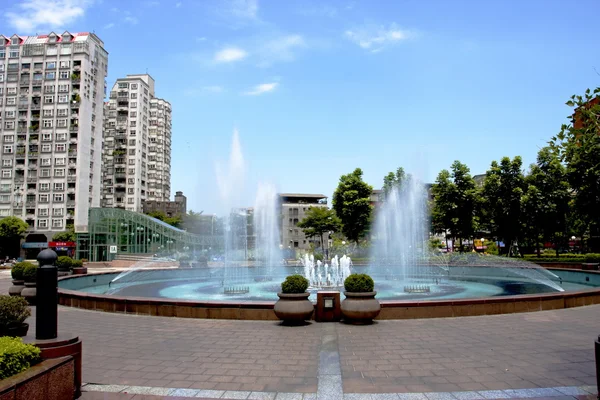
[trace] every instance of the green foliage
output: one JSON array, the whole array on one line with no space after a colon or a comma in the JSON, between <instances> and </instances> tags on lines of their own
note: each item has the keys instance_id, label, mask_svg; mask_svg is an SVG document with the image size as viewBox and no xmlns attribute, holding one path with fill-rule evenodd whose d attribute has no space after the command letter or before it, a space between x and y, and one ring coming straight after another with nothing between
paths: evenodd
<instances>
[{"instance_id":1,"label":"green foliage","mask_svg":"<svg viewBox=\"0 0 600 400\"><path fill-rule=\"evenodd\" d=\"M19 246L19 241L23 236L29 227L27 223L17 217L10 216L0 219L0 252L6 254L15 254L15 248L18 252Z\"/></svg>"},{"instance_id":2,"label":"green foliage","mask_svg":"<svg viewBox=\"0 0 600 400\"><path fill-rule=\"evenodd\" d=\"M27 302L23 297L17 296L0 295L0 329L3 329L13 325L23 323L31 314L31 312Z\"/></svg>"},{"instance_id":3,"label":"green foliage","mask_svg":"<svg viewBox=\"0 0 600 400\"><path fill-rule=\"evenodd\" d=\"M38 265L31 264L26 266L25 267L23 271L23 278L25 282L29 283L36 282Z\"/></svg>"},{"instance_id":4,"label":"green foliage","mask_svg":"<svg viewBox=\"0 0 600 400\"><path fill-rule=\"evenodd\" d=\"M527 260L534 262L563 262L586 263L600 263L600 253L575 254L573 253L567 253L561 254L558 257L547 254L540 257L534 254L528 254L523 257Z\"/></svg>"},{"instance_id":5,"label":"green foliage","mask_svg":"<svg viewBox=\"0 0 600 400\"><path fill-rule=\"evenodd\" d=\"M428 242L428 246L430 250L437 250L445 247L441 240L439 238L431 237Z\"/></svg>"},{"instance_id":6,"label":"green foliage","mask_svg":"<svg viewBox=\"0 0 600 400\"><path fill-rule=\"evenodd\" d=\"M491 232L493 236L503 239L508 246L522 234L522 197L526 189L525 181L522 170L522 158L517 156L512 160L508 157L501 158L500 163L493 161L490 168L486 173L483 190L483 215L484 227Z\"/></svg>"},{"instance_id":7,"label":"green foliage","mask_svg":"<svg viewBox=\"0 0 600 400\"><path fill-rule=\"evenodd\" d=\"M314 260L317 261L323 261L324 257L325 256L321 253L318 253L314 254Z\"/></svg>"},{"instance_id":8,"label":"green foliage","mask_svg":"<svg viewBox=\"0 0 600 400\"><path fill-rule=\"evenodd\" d=\"M40 361L40 354L41 350L37 347L33 345L23 343L21 338L4 337L0 337L0 380L4 379L17 374L27 369Z\"/></svg>"},{"instance_id":9,"label":"green foliage","mask_svg":"<svg viewBox=\"0 0 600 400\"><path fill-rule=\"evenodd\" d=\"M403 168L399 167L395 173L389 172L384 178L384 183L382 188L383 192L383 201L387 197L390 192L395 188L401 188L402 184L407 178L410 179L410 175L407 176Z\"/></svg>"},{"instance_id":10,"label":"green foliage","mask_svg":"<svg viewBox=\"0 0 600 400\"><path fill-rule=\"evenodd\" d=\"M17 280L23 280L23 274L24 270L27 266L32 265L32 263L24 261L25 262L19 262L14 265L11 270L11 273L12 279Z\"/></svg>"},{"instance_id":11,"label":"green foliage","mask_svg":"<svg viewBox=\"0 0 600 400\"><path fill-rule=\"evenodd\" d=\"M155 218L175 227L180 227L180 226L182 222L182 218L178 216L174 217L169 217L164 213L160 211L155 211L147 213L148 216Z\"/></svg>"},{"instance_id":12,"label":"green foliage","mask_svg":"<svg viewBox=\"0 0 600 400\"><path fill-rule=\"evenodd\" d=\"M372 292L374 289L374 281L369 275L365 274L357 274L355 273L350 275L345 279L344 284L345 291L350 292L362 292L360 293L368 292Z\"/></svg>"},{"instance_id":13,"label":"green foliage","mask_svg":"<svg viewBox=\"0 0 600 400\"><path fill-rule=\"evenodd\" d=\"M55 266L60 270L66 271L72 268L73 260L71 257L65 256L62 256L58 257L55 263Z\"/></svg>"},{"instance_id":14,"label":"green foliage","mask_svg":"<svg viewBox=\"0 0 600 400\"><path fill-rule=\"evenodd\" d=\"M575 215L571 218L577 221L578 229L581 233L588 232L593 237L598 237L600 230L600 209L597 205L600 198L600 149L600 86L592 91L588 88L583 96L573 95L566 104L574 109L572 115L572 123L562 125L561 130L550 142L550 147L558 152L566 167L566 178L572 190L574 211ZM595 248L600 248L593 240L592 245Z\"/></svg>"},{"instance_id":15,"label":"green foliage","mask_svg":"<svg viewBox=\"0 0 600 400\"><path fill-rule=\"evenodd\" d=\"M362 180L363 171L358 167L352 173L341 176L338 186L333 195L332 204L336 214L340 219L342 224L342 231L349 240L358 243L361 238L366 235L370 227L372 210L370 202L370 198L373 188Z\"/></svg>"},{"instance_id":16,"label":"green foliage","mask_svg":"<svg viewBox=\"0 0 600 400\"><path fill-rule=\"evenodd\" d=\"M499 254L499 250L498 245L494 242L489 241L484 244L486 246L485 253L492 255L497 255Z\"/></svg>"},{"instance_id":17,"label":"green foliage","mask_svg":"<svg viewBox=\"0 0 600 400\"><path fill-rule=\"evenodd\" d=\"M331 210L326 207L310 207L306 213L305 217L296 225L304 230L303 231L307 237L320 236L322 247L325 247L323 234L330 231L335 232L339 230L341 226L341 221L336 215L334 210Z\"/></svg>"},{"instance_id":18,"label":"green foliage","mask_svg":"<svg viewBox=\"0 0 600 400\"><path fill-rule=\"evenodd\" d=\"M72 268L79 268L83 267L83 261L81 260L72 260L71 267Z\"/></svg>"},{"instance_id":19,"label":"green foliage","mask_svg":"<svg viewBox=\"0 0 600 400\"><path fill-rule=\"evenodd\" d=\"M282 289L282 293L291 294L303 293L307 290L309 286L309 282L306 278L298 274L294 274L296 275L291 275L286 277L284 281L281 285Z\"/></svg>"},{"instance_id":20,"label":"green foliage","mask_svg":"<svg viewBox=\"0 0 600 400\"><path fill-rule=\"evenodd\" d=\"M53 235L52 239L53 241L66 242L75 242L76 240L76 235L74 231L74 226L72 225L67 225L67 230L63 232L59 232Z\"/></svg>"}]
</instances>

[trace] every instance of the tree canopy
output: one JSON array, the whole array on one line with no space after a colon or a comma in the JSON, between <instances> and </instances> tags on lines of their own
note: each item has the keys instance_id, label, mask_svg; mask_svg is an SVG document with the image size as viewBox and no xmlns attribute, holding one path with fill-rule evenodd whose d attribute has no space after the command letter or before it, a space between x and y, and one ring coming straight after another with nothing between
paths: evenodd
<instances>
[{"instance_id":1,"label":"tree canopy","mask_svg":"<svg viewBox=\"0 0 600 400\"><path fill-rule=\"evenodd\" d=\"M307 237L319 236L323 247L324 247L324 239L323 234L326 232L337 232L340 228L341 222L333 210L331 210L326 207L310 207L306 213L305 217L299 222L297 226L303 229L304 232Z\"/></svg>"},{"instance_id":2,"label":"tree canopy","mask_svg":"<svg viewBox=\"0 0 600 400\"><path fill-rule=\"evenodd\" d=\"M29 227L27 223L17 217L9 216L0 219L0 250L3 255L13 255L18 254L19 250L20 239L21 239Z\"/></svg>"},{"instance_id":3,"label":"tree canopy","mask_svg":"<svg viewBox=\"0 0 600 400\"><path fill-rule=\"evenodd\" d=\"M172 217L168 217L164 212L160 211L153 211L146 214L149 216L155 218L164 222L172 226L179 228L182 223L182 219L180 216Z\"/></svg>"},{"instance_id":4,"label":"tree canopy","mask_svg":"<svg viewBox=\"0 0 600 400\"><path fill-rule=\"evenodd\" d=\"M337 187L333 195L332 201L333 209L342 222L342 231L348 240L358 243L361 238L364 237L369 230L371 221L372 209L370 202L370 197L373 190L371 186L362 180L363 171L358 167L352 173L341 176Z\"/></svg>"},{"instance_id":5,"label":"tree canopy","mask_svg":"<svg viewBox=\"0 0 600 400\"><path fill-rule=\"evenodd\" d=\"M67 230L63 232L59 232L53 235L52 239L53 241L70 242L75 242L76 240L76 235L74 231L74 226L72 225L67 225Z\"/></svg>"}]
</instances>

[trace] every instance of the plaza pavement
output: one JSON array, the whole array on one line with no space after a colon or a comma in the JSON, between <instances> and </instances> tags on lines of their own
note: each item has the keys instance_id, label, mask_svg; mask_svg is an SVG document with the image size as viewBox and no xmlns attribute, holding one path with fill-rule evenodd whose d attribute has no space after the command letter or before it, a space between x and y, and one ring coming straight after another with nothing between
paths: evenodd
<instances>
[{"instance_id":1,"label":"plaza pavement","mask_svg":"<svg viewBox=\"0 0 600 400\"><path fill-rule=\"evenodd\" d=\"M182 394L210 398L269 398L286 399L343 399L469 400L499 398L595 398L597 393L594 357L594 341L600 333L600 305L530 313L474 317L381 321L369 326L354 326L337 323L314 323L298 327L284 327L272 321L205 320L127 315L59 307L59 328L61 332L76 333L83 341L83 382L89 383L82 399L159 399L148 394L171 395ZM7 271L0 271L0 293L7 293L10 282ZM35 318L29 318L30 332L35 332ZM118 394L107 391L128 392Z\"/></svg>"}]
</instances>

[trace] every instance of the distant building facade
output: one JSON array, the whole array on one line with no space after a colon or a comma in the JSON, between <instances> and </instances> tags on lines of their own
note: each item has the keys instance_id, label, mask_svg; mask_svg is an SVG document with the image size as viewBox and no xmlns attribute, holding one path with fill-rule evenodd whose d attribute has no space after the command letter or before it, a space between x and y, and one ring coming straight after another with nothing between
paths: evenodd
<instances>
[{"instance_id":1,"label":"distant building facade","mask_svg":"<svg viewBox=\"0 0 600 400\"><path fill-rule=\"evenodd\" d=\"M299 222L303 220L310 207L323 207L327 208L327 196L320 194L308 194L280 193L279 198L281 221L281 245L283 249L296 250L307 250L311 248L311 244L316 248L327 248L327 244L323 245L321 242L321 237L306 237L302 229L297 226ZM326 244L329 239L329 234L325 233L323 238Z\"/></svg>"},{"instance_id":2,"label":"distant building facade","mask_svg":"<svg viewBox=\"0 0 600 400\"><path fill-rule=\"evenodd\" d=\"M175 196L174 201L154 201L156 200L144 201L142 203L143 213L148 214L152 212L160 212L164 213L168 217L184 216L187 212L187 199L182 191L177 191Z\"/></svg>"}]
</instances>

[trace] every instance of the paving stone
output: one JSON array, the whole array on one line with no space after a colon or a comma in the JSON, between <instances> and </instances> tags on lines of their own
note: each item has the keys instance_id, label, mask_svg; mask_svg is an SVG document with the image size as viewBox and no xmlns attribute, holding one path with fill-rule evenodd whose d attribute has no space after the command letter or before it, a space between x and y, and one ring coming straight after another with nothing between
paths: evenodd
<instances>
[{"instance_id":1,"label":"paving stone","mask_svg":"<svg viewBox=\"0 0 600 400\"><path fill-rule=\"evenodd\" d=\"M120 392L128 388L128 386L122 385L103 385L91 384L87 384L84 386L84 390L86 391L113 392Z\"/></svg>"},{"instance_id":2,"label":"paving stone","mask_svg":"<svg viewBox=\"0 0 600 400\"><path fill-rule=\"evenodd\" d=\"M429 393L425 393L425 396L430 400L458 400L451 394L453 393L445 392L433 392Z\"/></svg>"},{"instance_id":3,"label":"paving stone","mask_svg":"<svg viewBox=\"0 0 600 400\"><path fill-rule=\"evenodd\" d=\"M302 400L303 394L299 393L288 393L282 392L284 393L277 393L275 400Z\"/></svg>"},{"instance_id":4,"label":"paving stone","mask_svg":"<svg viewBox=\"0 0 600 400\"><path fill-rule=\"evenodd\" d=\"M250 400L274 400L276 396L277 393L271 392L251 392L248 398Z\"/></svg>"},{"instance_id":5,"label":"paving stone","mask_svg":"<svg viewBox=\"0 0 600 400\"><path fill-rule=\"evenodd\" d=\"M244 400L248 398L251 392L247 391L227 391L220 397L223 399L239 399Z\"/></svg>"},{"instance_id":6,"label":"paving stone","mask_svg":"<svg viewBox=\"0 0 600 400\"><path fill-rule=\"evenodd\" d=\"M422 393L399 393L397 397L401 400L427 400L426 394Z\"/></svg>"},{"instance_id":7,"label":"paving stone","mask_svg":"<svg viewBox=\"0 0 600 400\"><path fill-rule=\"evenodd\" d=\"M197 394L196 393L196 397L205 398L220 398L224 393L224 391L220 390L213 390L207 389L209 390L199 390Z\"/></svg>"},{"instance_id":8,"label":"paving stone","mask_svg":"<svg viewBox=\"0 0 600 400\"><path fill-rule=\"evenodd\" d=\"M199 390L195 389L181 388L177 388L179 389L171 389L168 394L168 396L173 396L190 397L194 397L198 394Z\"/></svg>"},{"instance_id":9,"label":"paving stone","mask_svg":"<svg viewBox=\"0 0 600 400\"><path fill-rule=\"evenodd\" d=\"M131 394L155 395L162 396L168 395L171 390L170 388L152 387L136 386L129 386L124 392Z\"/></svg>"},{"instance_id":10,"label":"paving stone","mask_svg":"<svg viewBox=\"0 0 600 400\"><path fill-rule=\"evenodd\" d=\"M480 400L485 398L477 392L475 391L462 391L460 392L452 392L452 394L456 399L461 400Z\"/></svg>"},{"instance_id":11,"label":"paving stone","mask_svg":"<svg viewBox=\"0 0 600 400\"><path fill-rule=\"evenodd\" d=\"M511 396L503 391L501 390L490 390L486 391L479 391L478 393L484 397L486 399L502 399L511 398Z\"/></svg>"}]
</instances>

